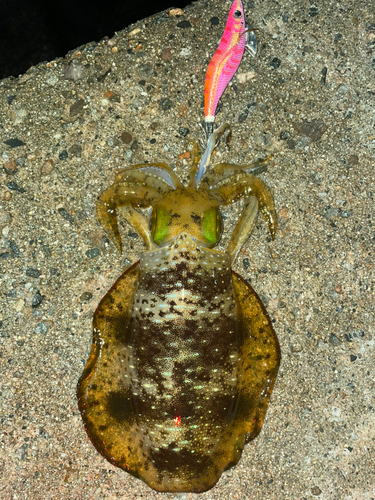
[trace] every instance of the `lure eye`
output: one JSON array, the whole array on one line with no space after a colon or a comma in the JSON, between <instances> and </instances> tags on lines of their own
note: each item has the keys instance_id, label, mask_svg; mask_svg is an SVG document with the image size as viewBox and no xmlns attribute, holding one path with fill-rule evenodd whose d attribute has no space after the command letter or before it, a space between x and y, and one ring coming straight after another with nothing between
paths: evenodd
<instances>
[{"instance_id":1,"label":"lure eye","mask_svg":"<svg viewBox=\"0 0 375 500\"><path fill-rule=\"evenodd\" d=\"M241 11L237 10L234 12L234 17L237 18L241 18L242 16L242 15Z\"/></svg>"}]
</instances>

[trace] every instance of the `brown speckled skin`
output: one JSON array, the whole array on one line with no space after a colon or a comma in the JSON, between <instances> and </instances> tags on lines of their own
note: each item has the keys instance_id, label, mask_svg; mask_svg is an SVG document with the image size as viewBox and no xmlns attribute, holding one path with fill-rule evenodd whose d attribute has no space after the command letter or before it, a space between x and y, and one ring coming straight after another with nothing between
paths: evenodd
<instances>
[{"instance_id":1,"label":"brown speckled skin","mask_svg":"<svg viewBox=\"0 0 375 500\"><path fill-rule=\"evenodd\" d=\"M206 210L218 207L218 198L205 189L199 190L180 186L164 194L154 207L153 226L154 231L156 208L162 206L172 214L165 238L160 247L155 245L142 255L140 261L127 269L101 301L94 315L94 331L92 352L79 382L77 392L80 409L88 435L99 452L112 463L146 482L150 487L158 491L201 492L208 490L218 481L223 471L235 465L240 458L244 444L259 434L280 363L280 351L278 341L264 307L250 285L231 270L231 255L210 249L200 234L200 220ZM110 188L117 198L119 192Z\"/></svg>"}]
</instances>

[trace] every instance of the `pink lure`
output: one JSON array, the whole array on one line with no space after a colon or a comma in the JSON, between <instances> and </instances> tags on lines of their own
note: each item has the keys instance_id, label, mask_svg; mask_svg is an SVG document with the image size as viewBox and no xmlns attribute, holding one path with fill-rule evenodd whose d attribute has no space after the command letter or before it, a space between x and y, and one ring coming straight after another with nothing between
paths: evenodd
<instances>
[{"instance_id":1,"label":"pink lure","mask_svg":"<svg viewBox=\"0 0 375 500\"><path fill-rule=\"evenodd\" d=\"M246 43L246 38L245 33L246 29L244 12L241 0L234 0L228 18L224 33L219 45L208 66L206 74L204 94L205 110L205 122L210 123L214 122L214 116L218 102L228 84L237 70L242 58Z\"/></svg>"}]
</instances>

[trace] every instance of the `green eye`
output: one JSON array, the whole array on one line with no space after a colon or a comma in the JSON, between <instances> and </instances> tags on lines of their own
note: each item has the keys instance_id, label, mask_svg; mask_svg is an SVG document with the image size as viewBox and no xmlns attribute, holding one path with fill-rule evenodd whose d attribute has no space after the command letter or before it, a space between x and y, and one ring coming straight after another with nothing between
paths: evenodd
<instances>
[{"instance_id":1,"label":"green eye","mask_svg":"<svg viewBox=\"0 0 375 500\"><path fill-rule=\"evenodd\" d=\"M221 221L219 213L216 208L212 208L204 213L202 223L203 234L210 246L214 246L218 242L221 232Z\"/></svg>"},{"instance_id":2,"label":"green eye","mask_svg":"<svg viewBox=\"0 0 375 500\"><path fill-rule=\"evenodd\" d=\"M156 210L155 217L152 230L153 234L153 238L156 244L162 243L165 238L167 234L167 230L170 223L170 216L168 212L163 208L157 208Z\"/></svg>"}]
</instances>

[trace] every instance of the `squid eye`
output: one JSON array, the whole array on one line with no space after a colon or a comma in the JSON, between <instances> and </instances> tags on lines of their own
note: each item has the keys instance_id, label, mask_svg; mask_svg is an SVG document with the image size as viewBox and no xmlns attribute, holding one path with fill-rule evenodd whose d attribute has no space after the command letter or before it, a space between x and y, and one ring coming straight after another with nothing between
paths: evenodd
<instances>
[{"instance_id":1,"label":"squid eye","mask_svg":"<svg viewBox=\"0 0 375 500\"><path fill-rule=\"evenodd\" d=\"M202 224L203 234L208 244L209 248L210 248L216 245L220 238L222 230L222 224L220 214L216 208L212 208L205 212L202 219Z\"/></svg>"},{"instance_id":2,"label":"squid eye","mask_svg":"<svg viewBox=\"0 0 375 500\"><path fill-rule=\"evenodd\" d=\"M170 216L168 212L162 207L158 207L154 215L152 225L152 230L153 238L156 244L161 244L165 238L167 234L168 229L170 222Z\"/></svg>"},{"instance_id":3,"label":"squid eye","mask_svg":"<svg viewBox=\"0 0 375 500\"><path fill-rule=\"evenodd\" d=\"M241 11L237 10L234 12L234 17L239 18L243 17L242 16L242 15Z\"/></svg>"}]
</instances>

